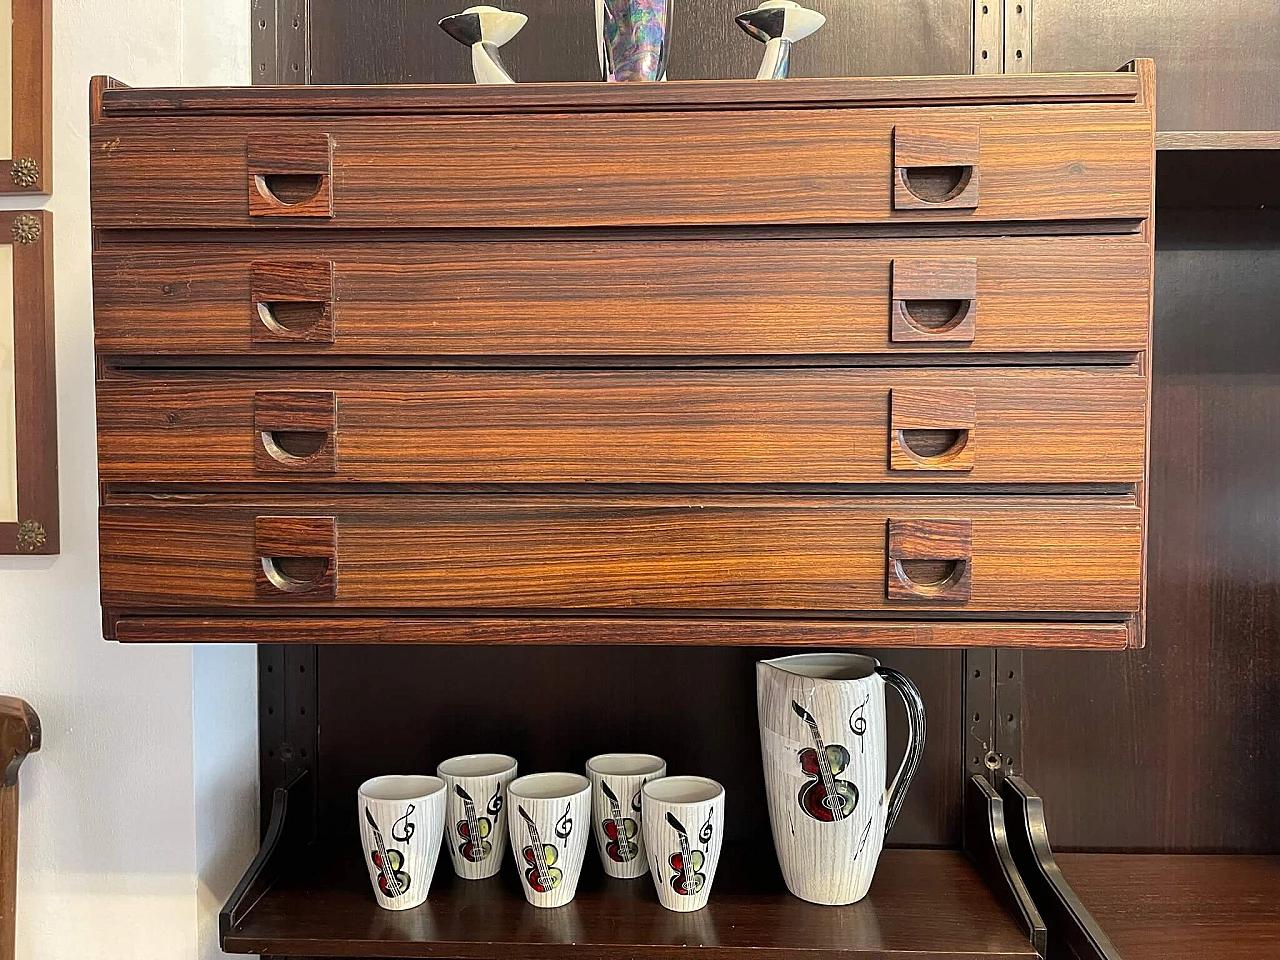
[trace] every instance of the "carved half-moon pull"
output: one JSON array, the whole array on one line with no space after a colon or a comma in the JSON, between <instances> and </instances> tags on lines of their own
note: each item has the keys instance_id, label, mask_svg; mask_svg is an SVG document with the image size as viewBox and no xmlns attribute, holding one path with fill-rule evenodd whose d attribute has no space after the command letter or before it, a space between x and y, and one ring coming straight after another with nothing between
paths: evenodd
<instances>
[{"instance_id":1,"label":"carved half-moon pull","mask_svg":"<svg viewBox=\"0 0 1280 960\"><path fill-rule=\"evenodd\" d=\"M900 210L944 209L954 210L973 209L979 205L979 175L980 129L978 124L948 124L946 125L898 126L894 127L894 208Z\"/></svg>"},{"instance_id":2,"label":"carved half-moon pull","mask_svg":"<svg viewBox=\"0 0 1280 960\"><path fill-rule=\"evenodd\" d=\"M968 520L944 519L889 519L888 524L887 549L887 595L890 600L910 600L967 601L971 598L972 566L972 522Z\"/></svg>"},{"instance_id":3,"label":"carved half-moon pull","mask_svg":"<svg viewBox=\"0 0 1280 960\"><path fill-rule=\"evenodd\" d=\"M248 205L250 217L329 218L333 217L333 138L326 134L263 134L249 137L247 143Z\"/></svg>"},{"instance_id":4,"label":"carved half-moon pull","mask_svg":"<svg viewBox=\"0 0 1280 960\"><path fill-rule=\"evenodd\" d=\"M337 472L337 455L338 433L336 410L336 394L332 391L260 391L254 394L254 465L257 470L270 473L332 474Z\"/></svg>"},{"instance_id":5,"label":"carved half-moon pull","mask_svg":"<svg viewBox=\"0 0 1280 960\"><path fill-rule=\"evenodd\" d=\"M255 562L254 573L256 595L261 599L335 599L337 591L337 547L336 518L329 517L261 516L255 518L254 533Z\"/></svg>"},{"instance_id":6,"label":"carved half-moon pull","mask_svg":"<svg viewBox=\"0 0 1280 960\"><path fill-rule=\"evenodd\" d=\"M977 261L973 258L894 258L892 269L891 314L890 334L893 342L923 343L934 342L971 342L975 337L977 313Z\"/></svg>"},{"instance_id":7,"label":"carved half-moon pull","mask_svg":"<svg viewBox=\"0 0 1280 960\"><path fill-rule=\"evenodd\" d=\"M335 343L334 300L334 271L332 262L325 260L273 260L253 262L250 269L250 321L251 341L256 344L300 343L321 345Z\"/></svg>"},{"instance_id":8,"label":"carved half-moon pull","mask_svg":"<svg viewBox=\"0 0 1280 960\"><path fill-rule=\"evenodd\" d=\"M891 470L906 471L966 472L973 469L976 455L975 444L976 399L972 389L895 389L891 391L889 425L889 465Z\"/></svg>"}]
</instances>

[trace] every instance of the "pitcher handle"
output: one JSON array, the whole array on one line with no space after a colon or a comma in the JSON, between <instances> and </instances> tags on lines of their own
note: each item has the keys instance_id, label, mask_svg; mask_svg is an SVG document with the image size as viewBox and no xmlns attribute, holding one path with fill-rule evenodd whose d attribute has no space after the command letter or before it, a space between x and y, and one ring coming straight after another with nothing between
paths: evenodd
<instances>
[{"instance_id":1,"label":"pitcher handle","mask_svg":"<svg viewBox=\"0 0 1280 960\"><path fill-rule=\"evenodd\" d=\"M876 666L876 671L888 685L892 686L898 691L906 710L908 721L907 749L899 769L885 792L884 801L887 806L885 833L886 837L894 825L902 807L907 790L919 766L925 743L925 715L923 701L918 689L910 679L900 672L886 666Z\"/></svg>"}]
</instances>

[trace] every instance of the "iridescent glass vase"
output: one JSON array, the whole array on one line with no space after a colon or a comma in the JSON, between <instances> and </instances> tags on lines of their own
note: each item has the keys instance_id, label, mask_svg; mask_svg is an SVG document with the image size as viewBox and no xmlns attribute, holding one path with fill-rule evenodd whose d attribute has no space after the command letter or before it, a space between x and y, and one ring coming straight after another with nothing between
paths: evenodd
<instances>
[{"instance_id":1,"label":"iridescent glass vase","mask_svg":"<svg viewBox=\"0 0 1280 960\"><path fill-rule=\"evenodd\" d=\"M596 14L599 55L603 78L607 81L654 81L666 79L671 0L596 0Z\"/></svg>"}]
</instances>

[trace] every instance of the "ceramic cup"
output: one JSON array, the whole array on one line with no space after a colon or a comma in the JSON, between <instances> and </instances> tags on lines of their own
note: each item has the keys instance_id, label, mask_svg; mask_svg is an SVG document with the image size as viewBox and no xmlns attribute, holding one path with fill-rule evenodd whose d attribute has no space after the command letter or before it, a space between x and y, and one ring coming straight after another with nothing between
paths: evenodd
<instances>
[{"instance_id":1,"label":"ceramic cup","mask_svg":"<svg viewBox=\"0 0 1280 960\"><path fill-rule=\"evenodd\" d=\"M359 821L365 861L377 901L381 907L391 910L405 910L421 905L427 898L442 839L445 808L445 781L434 776L382 776L365 781L358 790Z\"/></svg>"},{"instance_id":2,"label":"ceramic cup","mask_svg":"<svg viewBox=\"0 0 1280 960\"><path fill-rule=\"evenodd\" d=\"M667 909L679 912L697 911L707 904L722 848L724 809L724 789L718 782L702 777L678 776L649 781L642 789L642 826L647 853L660 903Z\"/></svg>"},{"instance_id":3,"label":"ceramic cup","mask_svg":"<svg viewBox=\"0 0 1280 960\"><path fill-rule=\"evenodd\" d=\"M570 773L540 773L517 778L508 784L508 828L523 891L529 903L537 907L558 907L570 902L575 895L588 840L590 816L590 783L585 777Z\"/></svg>"},{"instance_id":4,"label":"ceramic cup","mask_svg":"<svg viewBox=\"0 0 1280 960\"><path fill-rule=\"evenodd\" d=\"M649 871L640 824L641 816L641 789L646 781L666 777L666 762L654 755L629 753L600 754L587 762L586 769L592 788L592 830L605 872L611 877L629 879L640 877Z\"/></svg>"},{"instance_id":5,"label":"ceramic cup","mask_svg":"<svg viewBox=\"0 0 1280 960\"><path fill-rule=\"evenodd\" d=\"M446 782L445 832L455 873L463 879L485 879L499 872L507 845L506 808L506 787L517 776L517 760L504 754L473 754L451 758L438 765L437 775Z\"/></svg>"}]
</instances>

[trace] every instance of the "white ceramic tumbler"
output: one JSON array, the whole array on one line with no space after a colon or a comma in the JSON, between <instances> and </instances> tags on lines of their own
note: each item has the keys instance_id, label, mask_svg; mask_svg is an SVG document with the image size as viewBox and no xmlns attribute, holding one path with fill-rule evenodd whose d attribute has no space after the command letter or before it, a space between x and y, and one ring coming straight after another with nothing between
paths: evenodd
<instances>
[{"instance_id":1,"label":"white ceramic tumbler","mask_svg":"<svg viewBox=\"0 0 1280 960\"><path fill-rule=\"evenodd\" d=\"M590 758L585 767L592 786L592 830L605 872L611 877L629 879L640 877L649 871L640 824L642 815L641 790L646 781L666 777L666 762L653 754L611 753Z\"/></svg>"},{"instance_id":2,"label":"white ceramic tumbler","mask_svg":"<svg viewBox=\"0 0 1280 960\"><path fill-rule=\"evenodd\" d=\"M436 774L446 782L446 816L445 833L455 873L463 879L485 879L499 872L508 842L506 800L507 785L517 776L517 760L504 754L472 754L448 759L438 766Z\"/></svg>"},{"instance_id":3,"label":"white ceramic tumbler","mask_svg":"<svg viewBox=\"0 0 1280 960\"><path fill-rule=\"evenodd\" d=\"M508 785L508 828L523 891L529 903L537 907L557 907L569 903L575 895L589 836L591 791L588 779L573 773L540 773L517 778Z\"/></svg>"},{"instance_id":4,"label":"white ceramic tumbler","mask_svg":"<svg viewBox=\"0 0 1280 960\"><path fill-rule=\"evenodd\" d=\"M445 806L445 782L437 776L378 776L363 783L358 790L358 815L365 861L378 905L388 910L405 910L421 905L427 898L442 840Z\"/></svg>"},{"instance_id":5,"label":"white ceramic tumbler","mask_svg":"<svg viewBox=\"0 0 1280 960\"><path fill-rule=\"evenodd\" d=\"M677 776L649 781L642 790L643 833L657 894L663 907L676 912L691 912L703 908L708 901L722 849L725 789L717 782L703 777Z\"/></svg>"}]
</instances>

